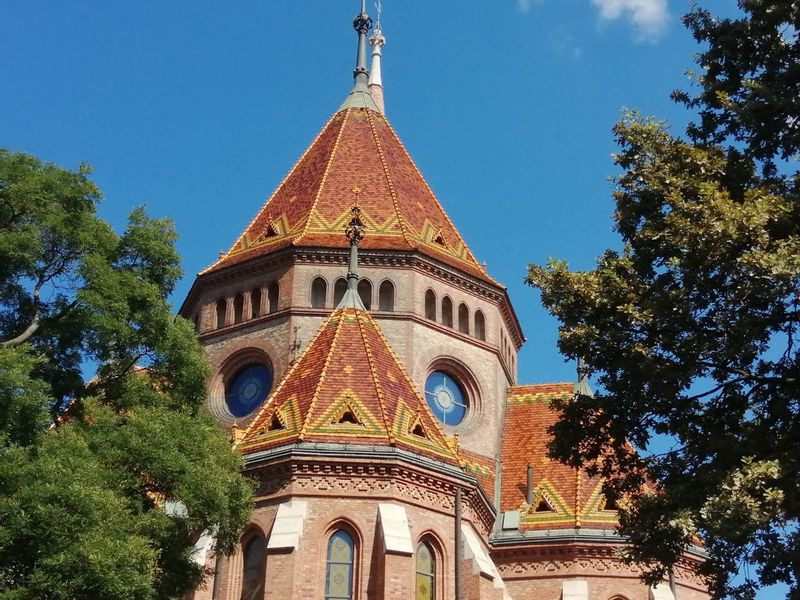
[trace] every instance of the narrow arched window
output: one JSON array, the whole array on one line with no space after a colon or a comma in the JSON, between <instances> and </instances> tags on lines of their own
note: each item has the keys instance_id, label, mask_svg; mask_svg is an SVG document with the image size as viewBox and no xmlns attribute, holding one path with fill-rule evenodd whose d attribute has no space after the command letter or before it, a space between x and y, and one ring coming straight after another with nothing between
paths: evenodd
<instances>
[{"instance_id":1,"label":"narrow arched window","mask_svg":"<svg viewBox=\"0 0 800 600\"><path fill-rule=\"evenodd\" d=\"M432 290L428 289L425 295L425 317L430 320L436 321L436 298L435 294Z\"/></svg>"},{"instance_id":2,"label":"narrow arched window","mask_svg":"<svg viewBox=\"0 0 800 600\"><path fill-rule=\"evenodd\" d=\"M260 316L261 312L261 298L262 296L260 288L256 288L251 291L250 299L251 303L251 318L256 318Z\"/></svg>"},{"instance_id":3,"label":"narrow arched window","mask_svg":"<svg viewBox=\"0 0 800 600\"><path fill-rule=\"evenodd\" d=\"M458 328L461 333L469 334L469 311L467 307L464 303L460 303L458 310Z\"/></svg>"},{"instance_id":4,"label":"narrow arched window","mask_svg":"<svg viewBox=\"0 0 800 600\"><path fill-rule=\"evenodd\" d=\"M216 327L219 328L224 327L226 324L227 300L223 298L217 301L216 306Z\"/></svg>"},{"instance_id":5,"label":"narrow arched window","mask_svg":"<svg viewBox=\"0 0 800 600\"><path fill-rule=\"evenodd\" d=\"M384 311L394 311L394 300L395 288L392 282L387 279L380 284L379 291L379 310Z\"/></svg>"},{"instance_id":6,"label":"narrow arched window","mask_svg":"<svg viewBox=\"0 0 800 600\"><path fill-rule=\"evenodd\" d=\"M486 335L485 318L483 313L479 310L475 312L474 319L474 333L475 337L481 340L486 340Z\"/></svg>"},{"instance_id":7,"label":"narrow arched window","mask_svg":"<svg viewBox=\"0 0 800 600\"><path fill-rule=\"evenodd\" d=\"M342 300L344 296L347 289L347 281L344 277L337 279L334 285L334 307L338 307Z\"/></svg>"},{"instance_id":8,"label":"narrow arched window","mask_svg":"<svg viewBox=\"0 0 800 600\"><path fill-rule=\"evenodd\" d=\"M444 297L442 301L442 324L448 327L453 327L453 305L452 300L448 297Z\"/></svg>"},{"instance_id":9,"label":"narrow arched window","mask_svg":"<svg viewBox=\"0 0 800 600\"><path fill-rule=\"evenodd\" d=\"M263 600L264 596L265 578L265 541L263 537L256 535L243 547L242 589L241 600Z\"/></svg>"},{"instance_id":10,"label":"narrow arched window","mask_svg":"<svg viewBox=\"0 0 800 600\"><path fill-rule=\"evenodd\" d=\"M278 311L279 291L279 285L277 281L271 283L268 287L267 291L268 303L268 312L271 313Z\"/></svg>"},{"instance_id":11,"label":"narrow arched window","mask_svg":"<svg viewBox=\"0 0 800 600\"><path fill-rule=\"evenodd\" d=\"M312 281L311 290L311 306L315 308L323 308L326 306L327 288L327 283L325 279L321 277L317 277Z\"/></svg>"},{"instance_id":12,"label":"narrow arched window","mask_svg":"<svg viewBox=\"0 0 800 600\"><path fill-rule=\"evenodd\" d=\"M436 568L435 555L430 545L426 541L417 545L416 558L415 600L434 600L436 587Z\"/></svg>"},{"instance_id":13,"label":"narrow arched window","mask_svg":"<svg viewBox=\"0 0 800 600\"><path fill-rule=\"evenodd\" d=\"M372 289L372 285L370 281L366 279L359 280L357 288L359 296L364 306L367 310L371 310Z\"/></svg>"},{"instance_id":14,"label":"narrow arched window","mask_svg":"<svg viewBox=\"0 0 800 600\"><path fill-rule=\"evenodd\" d=\"M234 299L233 307L234 309L234 323L241 323L243 319L244 303L244 298L242 294L237 294Z\"/></svg>"},{"instance_id":15,"label":"narrow arched window","mask_svg":"<svg viewBox=\"0 0 800 600\"><path fill-rule=\"evenodd\" d=\"M352 536L344 530L338 530L331 535L328 543L326 571L325 600L352 600L354 593L355 545Z\"/></svg>"}]
</instances>

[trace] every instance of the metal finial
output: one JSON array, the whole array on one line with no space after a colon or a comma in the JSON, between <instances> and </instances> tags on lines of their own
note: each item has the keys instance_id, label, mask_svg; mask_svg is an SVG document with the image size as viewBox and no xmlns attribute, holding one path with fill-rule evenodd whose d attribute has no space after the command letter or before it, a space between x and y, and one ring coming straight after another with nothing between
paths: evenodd
<instances>
[{"instance_id":1,"label":"metal finial","mask_svg":"<svg viewBox=\"0 0 800 600\"><path fill-rule=\"evenodd\" d=\"M358 271L358 247L359 243L364 236L365 227L361 218L361 211L357 204L352 207L351 211L353 216L345 230L345 236L350 244L350 250L349 267L347 275L347 289L344 296L339 304L339 308L346 307L356 308L362 310L366 309L357 291L359 278ZM356 187L352 190L357 199L361 189Z\"/></svg>"},{"instance_id":2,"label":"metal finial","mask_svg":"<svg viewBox=\"0 0 800 600\"><path fill-rule=\"evenodd\" d=\"M360 218L361 210L356 203L351 209L353 217L345 230L345 235L352 246L358 246L360 241L364 236L364 225ZM361 191L359 188L354 188L353 191L356 196L356 202L358 195Z\"/></svg>"},{"instance_id":3,"label":"metal finial","mask_svg":"<svg viewBox=\"0 0 800 600\"><path fill-rule=\"evenodd\" d=\"M376 19L375 30L380 30L381 26L382 10L382 4L381 0L377 0L375 3L376 15Z\"/></svg>"}]
</instances>

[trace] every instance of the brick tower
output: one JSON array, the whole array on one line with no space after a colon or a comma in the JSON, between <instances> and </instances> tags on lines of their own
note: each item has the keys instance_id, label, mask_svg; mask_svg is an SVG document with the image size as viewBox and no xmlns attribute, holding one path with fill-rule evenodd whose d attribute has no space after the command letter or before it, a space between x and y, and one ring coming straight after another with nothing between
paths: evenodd
<instances>
[{"instance_id":1,"label":"brick tower","mask_svg":"<svg viewBox=\"0 0 800 600\"><path fill-rule=\"evenodd\" d=\"M701 554L689 554L671 583L648 589L616 558L623 541L613 532L617 514L600 493L600 480L546 459L547 428L556 418L549 401L573 393L573 384L516 386L516 353L525 340L506 291L477 261L385 117L380 65L385 39L378 25L371 38L373 70L367 71L367 36L373 24L363 3L353 23L359 39L354 84L341 105L233 245L199 275L179 312L194 321L214 374L209 386L208 406L245 458L246 471L258 483L256 511L235 555L219 558L199 546L198 556L213 572L194 600L351 599L404 599L641 598L706 597L702 583L694 574Z\"/></svg>"}]
</instances>

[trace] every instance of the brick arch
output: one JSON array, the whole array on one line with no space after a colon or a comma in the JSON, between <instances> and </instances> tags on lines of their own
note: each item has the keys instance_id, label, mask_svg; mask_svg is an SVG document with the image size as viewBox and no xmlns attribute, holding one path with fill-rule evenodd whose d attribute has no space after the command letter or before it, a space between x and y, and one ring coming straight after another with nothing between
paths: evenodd
<instances>
[{"instance_id":1,"label":"brick arch","mask_svg":"<svg viewBox=\"0 0 800 600\"><path fill-rule=\"evenodd\" d=\"M225 387L232 377L242 368L251 362L261 362L265 364L272 370L273 376L272 389L274 389L281 376L272 357L278 356L277 350L269 341L261 339L242 339L232 345L222 360L215 367L215 372L208 384L208 392L207 405L211 413L225 426L230 426L246 418L236 418L229 412L225 399Z\"/></svg>"},{"instance_id":2,"label":"brick arch","mask_svg":"<svg viewBox=\"0 0 800 600\"><path fill-rule=\"evenodd\" d=\"M344 531L350 535L353 540L353 598L362 598L362 588L365 583L361 580L364 572L365 538L360 528L350 519L346 517L337 517L329 522L324 529L324 533L320 538L319 556L320 560L316 563L320 566L321 590L326 590L327 555L328 547L331 536L338 531Z\"/></svg>"},{"instance_id":3,"label":"brick arch","mask_svg":"<svg viewBox=\"0 0 800 600\"><path fill-rule=\"evenodd\" d=\"M470 407L464 421L457 426L458 430L466 432L476 426L484 409L484 390L476 373L465 362L454 356L452 347L444 344L438 344L421 350L415 363L412 376L417 384L420 393L424 398L424 388L428 375L435 370L442 370L452 374L462 385L469 399Z\"/></svg>"}]
</instances>

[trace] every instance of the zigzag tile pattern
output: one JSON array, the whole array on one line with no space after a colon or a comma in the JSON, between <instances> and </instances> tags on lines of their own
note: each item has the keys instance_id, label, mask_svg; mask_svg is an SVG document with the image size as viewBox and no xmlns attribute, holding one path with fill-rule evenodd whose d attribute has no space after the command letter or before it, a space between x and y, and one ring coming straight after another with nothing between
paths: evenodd
<instances>
[{"instance_id":1,"label":"zigzag tile pattern","mask_svg":"<svg viewBox=\"0 0 800 600\"><path fill-rule=\"evenodd\" d=\"M453 441L446 436L370 314L362 310L347 307L337 309L324 323L299 359L295 362L250 423L238 445L239 450L245 454L302 441L399 447L454 466L461 466Z\"/></svg>"},{"instance_id":2,"label":"zigzag tile pattern","mask_svg":"<svg viewBox=\"0 0 800 600\"><path fill-rule=\"evenodd\" d=\"M547 446L551 438L548 429L558 418L558 412L550 405L554 399L570 399L573 394L573 383L559 383L511 387L508 391L506 413L501 453L502 470L501 487L501 511L522 510L520 530L571 528L613 529L618 522L615 511L603 510L604 500L601 491L602 479L591 477L584 471L569 467L547 456ZM527 467L529 463L533 466L534 488L534 501L531 507L526 506ZM536 507L543 499L551 510L536 511Z\"/></svg>"},{"instance_id":3,"label":"zigzag tile pattern","mask_svg":"<svg viewBox=\"0 0 800 600\"><path fill-rule=\"evenodd\" d=\"M362 244L363 249L415 250L476 277L497 285L479 265L384 115L365 108L350 108L334 114L319 134L231 248L204 272L215 271L288 246L346 248L347 244L342 232L351 215L351 207L357 203L369 232Z\"/></svg>"}]
</instances>

